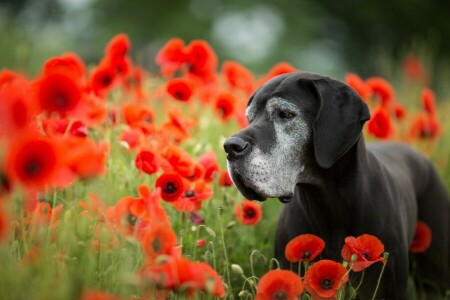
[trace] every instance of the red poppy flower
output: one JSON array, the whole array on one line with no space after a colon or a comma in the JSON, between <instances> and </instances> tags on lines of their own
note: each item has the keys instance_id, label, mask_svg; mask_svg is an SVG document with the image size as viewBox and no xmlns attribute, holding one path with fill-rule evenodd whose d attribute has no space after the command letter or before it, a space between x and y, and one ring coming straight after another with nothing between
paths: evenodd
<instances>
[{"instance_id":1,"label":"red poppy flower","mask_svg":"<svg viewBox=\"0 0 450 300\"><path fill-rule=\"evenodd\" d=\"M174 171L175 171L184 178L188 179L196 175L197 170L196 168L196 164L190 154L180 147L175 145L169 145L165 147L161 153L162 157L168 161Z\"/></svg>"},{"instance_id":2,"label":"red poppy flower","mask_svg":"<svg viewBox=\"0 0 450 300\"><path fill-rule=\"evenodd\" d=\"M395 100L394 90L390 83L385 80L385 79L378 77L373 77L366 80L366 84L371 88L372 94L378 96L381 106L385 107L390 103Z\"/></svg>"},{"instance_id":3,"label":"red poppy flower","mask_svg":"<svg viewBox=\"0 0 450 300\"><path fill-rule=\"evenodd\" d=\"M224 170L219 174L218 185L222 187L228 187L233 186L233 183L229 174L227 170Z\"/></svg>"},{"instance_id":4,"label":"red poppy flower","mask_svg":"<svg viewBox=\"0 0 450 300\"><path fill-rule=\"evenodd\" d=\"M66 163L72 172L83 179L87 179L103 175L106 169L106 162L109 150L109 144L106 142L101 142L97 144L96 142L88 138L84 139L74 138L69 137L64 140L64 158Z\"/></svg>"},{"instance_id":5,"label":"red poppy flower","mask_svg":"<svg viewBox=\"0 0 450 300\"><path fill-rule=\"evenodd\" d=\"M201 291L216 297L225 297L225 288L221 279L215 270L211 268L208 264L199 262L190 262L189 260L182 258L167 257L167 259L159 261L157 263L146 266L141 272L142 275L149 279L161 288L168 290L185 293L188 298L193 297L197 292Z\"/></svg>"},{"instance_id":6,"label":"red poppy flower","mask_svg":"<svg viewBox=\"0 0 450 300\"><path fill-rule=\"evenodd\" d=\"M302 234L289 241L285 249L285 256L287 260L291 262L306 261L312 261L321 253L325 246L325 242L320 238L315 235L311 234Z\"/></svg>"},{"instance_id":7,"label":"red poppy flower","mask_svg":"<svg viewBox=\"0 0 450 300\"><path fill-rule=\"evenodd\" d=\"M273 66L265 76L258 80L257 86L259 86L268 81L274 77L280 75L299 71L298 69L294 67L290 64L286 62L280 62Z\"/></svg>"},{"instance_id":8,"label":"red poppy flower","mask_svg":"<svg viewBox=\"0 0 450 300\"><path fill-rule=\"evenodd\" d=\"M75 121L71 123L69 119L50 119L42 119L42 126L44 131L48 136L53 137L59 136L60 137L64 136L67 133L74 137L78 137L83 138L87 137L88 133L88 128L80 121Z\"/></svg>"},{"instance_id":9,"label":"red poppy flower","mask_svg":"<svg viewBox=\"0 0 450 300\"><path fill-rule=\"evenodd\" d=\"M345 243L343 248L341 252L343 259L349 262L353 259L350 258L355 254L357 256L357 260L352 264L352 271L359 272L377 262L384 262L382 255L384 251L384 245L379 239L374 236L367 234L363 234L357 238L353 237L349 237L345 238Z\"/></svg>"},{"instance_id":10,"label":"red poppy flower","mask_svg":"<svg viewBox=\"0 0 450 300\"><path fill-rule=\"evenodd\" d=\"M385 139L389 138L393 133L393 128L390 116L386 108L380 107L374 111L371 118L368 122L368 132L378 138Z\"/></svg>"},{"instance_id":11,"label":"red poppy flower","mask_svg":"<svg viewBox=\"0 0 450 300\"><path fill-rule=\"evenodd\" d=\"M218 63L218 59L216 54L209 44L205 41L201 40L193 40L185 49L186 58L186 62L188 65L188 70L189 74L197 76L202 78L209 77L210 73L214 72L216 68Z\"/></svg>"},{"instance_id":12,"label":"red poppy flower","mask_svg":"<svg viewBox=\"0 0 450 300\"><path fill-rule=\"evenodd\" d=\"M214 109L217 114L220 118L224 122L230 119L234 114L236 105L237 105L237 100L234 95L230 92L226 91L221 91L217 96L214 105Z\"/></svg>"},{"instance_id":13,"label":"red poppy flower","mask_svg":"<svg viewBox=\"0 0 450 300\"><path fill-rule=\"evenodd\" d=\"M235 215L238 221L243 224L246 225L256 225L262 218L262 211L261 206L256 203L252 201L246 200L245 200L235 206Z\"/></svg>"},{"instance_id":14,"label":"red poppy flower","mask_svg":"<svg viewBox=\"0 0 450 300\"><path fill-rule=\"evenodd\" d=\"M98 65L92 72L89 79L89 89L99 96L104 97L107 93L113 86L115 82L117 71L114 65L113 65L106 62Z\"/></svg>"},{"instance_id":15,"label":"red poppy flower","mask_svg":"<svg viewBox=\"0 0 450 300\"><path fill-rule=\"evenodd\" d=\"M60 73L62 72L70 75L77 79L78 82L82 83L85 79L86 73L86 69L85 65L83 61L77 54L69 52L57 57L53 57L45 62L43 70L44 74L49 74L55 72Z\"/></svg>"},{"instance_id":16,"label":"red poppy flower","mask_svg":"<svg viewBox=\"0 0 450 300\"><path fill-rule=\"evenodd\" d=\"M167 112L168 120L161 125L161 133L167 135L169 139L173 140L177 143L181 143L183 141L187 140L190 136L189 130L194 127L195 127L196 123L195 119L188 118L184 115L180 109L176 107L173 107Z\"/></svg>"},{"instance_id":17,"label":"red poppy flower","mask_svg":"<svg viewBox=\"0 0 450 300\"><path fill-rule=\"evenodd\" d=\"M141 150L137 155L135 161L135 166L140 170L148 174L153 174L157 172L159 167L158 168L157 158L153 152L146 150Z\"/></svg>"},{"instance_id":18,"label":"red poppy flower","mask_svg":"<svg viewBox=\"0 0 450 300\"><path fill-rule=\"evenodd\" d=\"M200 248L204 247L206 245L207 241L204 239L198 239L200 240L196 240L196 246ZM1 227L1 222L0 225ZM0 235L1 237L1 232Z\"/></svg>"},{"instance_id":19,"label":"red poppy flower","mask_svg":"<svg viewBox=\"0 0 450 300\"><path fill-rule=\"evenodd\" d=\"M58 144L52 140L36 134L29 134L13 142L8 153L6 160L7 165L6 169L8 178L14 181L19 181L24 185L41 189L48 185L53 184L56 176L61 167L59 158L62 156L61 150Z\"/></svg>"},{"instance_id":20,"label":"red poppy flower","mask_svg":"<svg viewBox=\"0 0 450 300\"><path fill-rule=\"evenodd\" d=\"M305 274L303 283L306 290L312 297L312 299L336 299L338 290L348 281L347 269L342 264L329 260L320 260L309 267Z\"/></svg>"},{"instance_id":21,"label":"red poppy flower","mask_svg":"<svg viewBox=\"0 0 450 300\"><path fill-rule=\"evenodd\" d=\"M436 114L435 94L434 93L431 89L427 88L424 88L422 91L421 98L422 104L427 114L431 117L435 116Z\"/></svg>"},{"instance_id":22,"label":"red poppy flower","mask_svg":"<svg viewBox=\"0 0 450 300\"><path fill-rule=\"evenodd\" d=\"M357 74L351 73L347 73L345 76L345 82L351 87L360 95L362 99L367 100L368 100L372 92L371 88L369 87L367 83L362 80Z\"/></svg>"},{"instance_id":23,"label":"red poppy flower","mask_svg":"<svg viewBox=\"0 0 450 300\"><path fill-rule=\"evenodd\" d=\"M123 118L126 124L128 124L130 127L140 129L144 134L148 134L152 132L154 127L153 123L155 118L153 110L148 106L143 105L138 103L130 102L131 103L126 103L122 105L121 109Z\"/></svg>"},{"instance_id":24,"label":"red poppy flower","mask_svg":"<svg viewBox=\"0 0 450 300\"><path fill-rule=\"evenodd\" d=\"M157 224L159 225L152 226L149 230L145 232L141 240L141 243L145 254L148 261L152 262L160 255L171 255L177 243L177 239L176 235L171 227L166 224Z\"/></svg>"},{"instance_id":25,"label":"red poppy flower","mask_svg":"<svg viewBox=\"0 0 450 300\"><path fill-rule=\"evenodd\" d=\"M169 95L171 96L175 99L182 102L186 102L190 100L193 94L193 86L189 79L183 78L173 78L175 79L171 79L167 82L166 89Z\"/></svg>"},{"instance_id":26,"label":"red poppy flower","mask_svg":"<svg viewBox=\"0 0 450 300\"><path fill-rule=\"evenodd\" d=\"M29 82L17 75L12 78L6 83L0 86L0 123L2 133L8 136L15 137L22 131L28 128L29 124L33 121L35 116L38 112L38 108L33 98L29 97L31 86Z\"/></svg>"},{"instance_id":27,"label":"red poppy flower","mask_svg":"<svg viewBox=\"0 0 450 300\"><path fill-rule=\"evenodd\" d=\"M416 227L415 235L412 243L410 247L410 251L413 253L422 253L426 252L429 247L430 247L432 239L432 232L430 228L425 222L419 221L418 220Z\"/></svg>"},{"instance_id":28,"label":"red poppy flower","mask_svg":"<svg viewBox=\"0 0 450 300\"><path fill-rule=\"evenodd\" d=\"M298 299L299 295L303 292L304 288L301 280L299 276L292 271L284 270L271 270L261 277L259 281L257 289L256 300L265 300L282 299L291 300Z\"/></svg>"},{"instance_id":29,"label":"red poppy flower","mask_svg":"<svg viewBox=\"0 0 450 300\"><path fill-rule=\"evenodd\" d=\"M178 173L174 172L166 172L157 178L155 185L156 187L161 189L161 196L164 201L168 202L172 202L177 200L183 193L185 191L183 181L181 177Z\"/></svg>"},{"instance_id":30,"label":"red poppy flower","mask_svg":"<svg viewBox=\"0 0 450 300\"><path fill-rule=\"evenodd\" d=\"M133 150L141 146L144 141L144 137L142 133L139 131L135 129L130 128L130 129L122 131L120 135L120 139L121 143L123 143L126 148L130 150Z\"/></svg>"},{"instance_id":31,"label":"red poppy flower","mask_svg":"<svg viewBox=\"0 0 450 300\"><path fill-rule=\"evenodd\" d=\"M179 70L186 61L186 57L184 49L184 41L178 38L173 38L166 43L161 49L156 56L156 62L161 68L161 73L167 77L171 77L175 72Z\"/></svg>"},{"instance_id":32,"label":"red poppy flower","mask_svg":"<svg viewBox=\"0 0 450 300\"><path fill-rule=\"evenodd\" d=\"M434 139L440 134L441 128L440 124L434 117L430 117L425 115L419 115L412 120L410 127L410 133L412 137L422 139Z\"/></svg>"},{"instance_id":33,"label":"red poppy flower","mask_svg":"<svg viewBox=\"0 0 450 300\"><path fill-rule=\"evenodd\" d=\"M170 203L179 211L188 211L188 212L200 210L203 202L210 199L213 195L213 189L203 181L196 181L193 188L186 188L183 194L175 201Z\"/></svg>"},{"instance_id":34,"label":"red poppy flower","mask_svg":"<svg viewBox=\"0 0 450 300\"><path fill-rule=\"evenodd\" d=\"M227 61L222 64L222 72L226 81L228 85L232 88L240 89L248 94L252 92L254 88L254 80L253 75L250 71L240 64L236 62L232 61Z\"/></svg>"},{"instance_id":35,"label":"red poppy flower","mask_svg":"<svg viewBox=\"0 0 450 300\"><path fill-rule=\"evenodd\" d=\"M406 110L404 106L396 102L394 105L394 113L397 120L401 120L405 118L406 114Z\"/></svg>"},{"instance_id":36,"label":"red poppy flower","mask_svg":"<svg viewBox=\"0 0 450 300\"><path fill-rule=\"evenodd\" d=\"M67 73L59 72L54 72L43 76L37 83L37 103L40 105L41 109L50 113L58 113L63 116L76 109L80 102L82 95L82 88L77 79Z\"/></svg>"},{"instance_id":37,"label":"red poppy flower","mask_svg":"<svg viewBox=\"0 0 450 300\"><path fill-rule=\"evenodd\" d=\"M108 56L119 57L123 57L127 55L131 48L131 43L127 35L123 33L119 34L118 34L111 39L108 43L105 49L105 54Z\"/></svg>"},{"instance_id":38,"label":"red poppy flower","mask_svg":"<svg viewBox=\"0 0 450 300\"><path fill-rule=\"evenodd\" d=\"M214 174L220 171L219 165L218 165L216 156L215 152L211 151L207 151L198 158L198 163L203 167L205 171L204 178L205 182L212 182L214 179Z\"/></svg>"}]
</instances>

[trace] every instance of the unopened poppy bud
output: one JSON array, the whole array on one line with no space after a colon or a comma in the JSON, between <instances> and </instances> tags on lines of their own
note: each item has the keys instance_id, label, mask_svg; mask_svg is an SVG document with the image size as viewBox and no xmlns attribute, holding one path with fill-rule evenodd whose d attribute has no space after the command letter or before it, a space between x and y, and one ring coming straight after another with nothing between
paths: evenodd
<instances>
[{"instance_id":1,"label":"unopened poppy bud","mask_svg":"<svg viewBox=\"0 0 450 300\"><path fill-rule=\"evenodd\" d=\"M233 264L231 266L231 270L236 274L241 275L245 274L244 273L242 269L239 265L235 264Z\"/></svg>"},{"instance_id":2,"label":"unopened poppy bud","mask_svg":"<svg viewBox=\"0 0 450 300\"><path fill-rule=\"evenodd\" d=\"M384 252L383 254L383 258L384 260L388 260L389 256L389 253L388 252Z\"/></svg>"},{"instance_id":3,"label":"unopened poppy bud","mask_svg":"<svg viewBox=\"0 0 450 300\"><path fill-rule=\"evenodd\" d=\"M358 258L356 254L353 254L351 257L351 261L353 262L357 261Z\"/></svg>"}]
</instances>

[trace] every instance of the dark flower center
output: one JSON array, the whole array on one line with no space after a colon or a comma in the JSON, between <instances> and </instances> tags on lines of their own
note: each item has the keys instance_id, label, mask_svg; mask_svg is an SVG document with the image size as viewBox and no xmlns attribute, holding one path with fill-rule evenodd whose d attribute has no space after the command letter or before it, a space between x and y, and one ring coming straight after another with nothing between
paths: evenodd
<instances>
[{"instance_id":1,"label":"dark flower center","mask_svg":"<svg viewBox=\"0 0 450 300\"><path fill-rule=\"evenodd\" d=\"M333 281L331 279L327 278L323 280L320 282L320 286L321 284L322 289L327 290L331 289L333 286Z\"/></svg>"},{"instance_id":2,"label":"dark flower center","mask_svg":"<svg viewBox=\"0 0 450 300\"><path fill-rule=\"evenodd\" d=\"M65 107L67 105L67 101L66 97L63 96L65 95L60 94L56 94L55 97L55 102L56 106L61 107Z\"/></svg>"},{"instance_id":3,"label":"dark flower center","mask_svg":"<svg viewBox=\"0 0 450 300\"><path fill-rule=\"evenodd\" d=\"M185 192L185 197L190 198L195 196L196 194L197 193L193 190L189 190Z\"/></svg>"},{"instance_id":4,"label":"dark flower center","mask_svg":"<svg viewBox=\"0 0 450 300\"><path fill-rule=\"evenodd\" d=\"M128 214L126 218L127 222L132 226L136 226L135 225L137 222L138 221L138 217L136 215L132 214Z\"/></svg>"},{"instance_id":5,"label":"dark flower center","mask_svg":"<svg viewBox=\"0 0 450 300\"><path fill-rule=\"evenodd\" d=\"M310 251L306 251L302 253L301 258L304 259L309 259L311 257L312 253Z\"/></svg>"},{"instance_id":6,"label":"dark flower center","mask_svg":"<svg viewBox=\"0 0 450 300\"><path fill-rule=\"evenodd\" d=\"M102 85L107 86L109 86L111 84L112 80L113 79L109 76L106 76L102 77L100 81Z\"/></svg>"},{"instance_id":7,"label":"dark flower center","mask_svg":"<svg viewBox=\"0 0 450 300\"><path fill-rule=\"evenodd\" d=\"M164 191L164 192L168 194L172 194L176 192L177 190L177 189L174 183L172 182L168 182L170 183L167 183L165 188Z\"/></svg>"},{"instance_id":8,"label":"dark flower center","mask_svg":"<svg viewBox=\"0 0 450 300\"><path fill-rule=\"evenodd\" d=\"M287 299L287 297L286 293L282 291L280 291L276 292L273 296L273 299L278 300L283 300Z\"/></svg>"},{"instance_id":9,"label":"dark flower center","mask_svg":"<svg viewBox=\"0 0 450 300\"><path fill-rule=\"evenodd\" d=\"M31 159L33 160L28 161L24 167L25 169L25 173L30 176L32 177L37 175L40 171L42 166L41 167L41 163L37 160L35 159Z\"/></svg>"},{"instance_id":10,"label":"dark flower center","mask_svg":"<svg viewBox=\"0 0 450 300\"><path fill-rule=\"evenodd\" d=\"M256 214L255 210L252 208L247 208L245 211L245 217L249 219L254 218Z\"/></svg>"},{"instance_id":11,"label":"dark flower center","mask_svg":"<svg viewBox=\"0 0 450 300\"><path fill-rule=\"evenodd\" d=\"M180 100L185 98L185 95L180 91L176 91L174 97L175 95L175 98Z\"/></svg>"},{"instance_id":12,"label":"dark flower center","mask_svg":"<svg viewBox=\"0 0 450 300\"><path fill-rule=\"evenodd\" d=\"M159 252L161 249L161 244L159 240L160 239L154 239L152 242L152 248L154 251L155 252Z\"/></svg>"},{"instance_id":13,"label":"dark flower center","mask_svg":"<svg viewBox=\"0 0 450 300\"><path fill-rule=\"evenodd\" d=\"M11 189L11 185L9 180L4 173L0 173L0 194L4 191L9 192Z\"/></svg>"},{"instance_id":14,"label":"dark flower center","mask_svg":"<svg viewBox=\"0 0 450 300\"><path fill-rule=\"evenodd\" d=\"M365 259L370 260L371 260L371 259L370 255L366 252L362 252L361 254Z\"/></svg>"}]
</instances>

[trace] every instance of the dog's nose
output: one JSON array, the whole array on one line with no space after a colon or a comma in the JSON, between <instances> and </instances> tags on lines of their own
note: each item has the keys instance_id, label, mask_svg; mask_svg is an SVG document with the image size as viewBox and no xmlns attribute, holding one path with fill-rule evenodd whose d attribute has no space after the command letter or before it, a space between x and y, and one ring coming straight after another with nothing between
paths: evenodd
<instances>
[{"instance_id":1,"label":"dog's nose","mask_svg":"<svg viewBox=\"0 0 450 300\"><path fill-rule=\"evenodd\" d=\"M248 142L241 138L237 137L230 137L225 141L224 145L224 149L227 154L227 159L230 160L234 160L238 158L243 156L249 152L251 147L249 142Z\"/></svg>"}]
</instances>

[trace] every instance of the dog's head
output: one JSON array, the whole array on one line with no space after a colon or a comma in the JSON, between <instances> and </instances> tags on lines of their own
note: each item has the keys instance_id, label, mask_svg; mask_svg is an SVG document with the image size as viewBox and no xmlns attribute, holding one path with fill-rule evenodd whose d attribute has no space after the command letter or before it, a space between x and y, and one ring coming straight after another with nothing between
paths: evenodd
<instances>
[{"instance_id":1,"label":"dog's head","mask_svg":"<svg viewBox=\"0 0 450 300\"><path fill-rule=\"evenodd\" d=\"M338 81L315 74L300 72L277 76L259 88L250 98L246 113L250 125L225 141L224 148L227 154L228 170L235 185L246 198L262 201L269 197L286 202L293 196L296 184L309 175L308 169L312 164L327 170L354 145L360 137L363 125L370 117L367 106L353 89Z\"/></svg>"}]
</instances>

